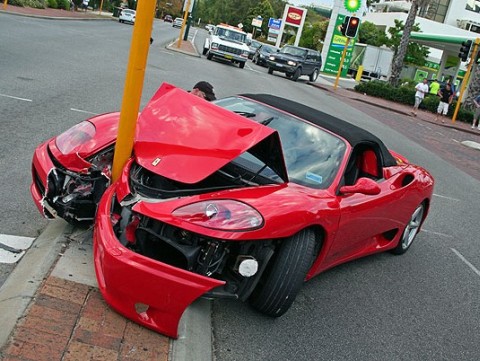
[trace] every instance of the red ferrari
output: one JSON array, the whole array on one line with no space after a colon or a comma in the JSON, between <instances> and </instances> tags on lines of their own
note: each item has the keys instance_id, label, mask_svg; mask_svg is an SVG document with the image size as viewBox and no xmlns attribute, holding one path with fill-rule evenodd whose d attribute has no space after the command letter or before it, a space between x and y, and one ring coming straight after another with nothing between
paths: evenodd
<instances>
[{"instance_id":1,"label":"red ferrari","mask_svg":"<svg viewBox=\"0 0 480 361\"><path fill-rule=\"evenodd\" d=\"M349 123L298 103L271 95L247 94L225 98L211 103L165 83L153 97L138 118L132 157L125 166L119 180L109 186L109 173L119 113L94 117L40 146L34 155L32 193L39 209L48 216L60 215L75 220L92 218L95 213L94 242L94 263L99 287L106 301L121 314L145 326L174 338L178 336L178 323L185 309L198 297L227 297L249 302L256 310L273 317L279 317L289 309L304 282L329 268L357 258L384 251L401 254L408 250L428 214L435 181L425 169L411 164L403 157L391 151L374 135Z\"/></svg>"}]
</instances>

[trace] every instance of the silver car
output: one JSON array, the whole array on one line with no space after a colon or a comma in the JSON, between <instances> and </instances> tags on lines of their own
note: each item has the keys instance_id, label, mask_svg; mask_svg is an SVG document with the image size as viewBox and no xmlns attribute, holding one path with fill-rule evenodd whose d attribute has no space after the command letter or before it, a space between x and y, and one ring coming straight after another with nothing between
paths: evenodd
<instances>
[{"instance_id":1,"label":"silver car","mask_svg":"<svg viewBox=\"0 0 480 361\"><path fill-rule=\"evenodd\" d=\"M176 18L175 18L172 24L173 27L177 27L181 28L183 24L183 18L178 17Z\"/></svg>"}]
</instances>

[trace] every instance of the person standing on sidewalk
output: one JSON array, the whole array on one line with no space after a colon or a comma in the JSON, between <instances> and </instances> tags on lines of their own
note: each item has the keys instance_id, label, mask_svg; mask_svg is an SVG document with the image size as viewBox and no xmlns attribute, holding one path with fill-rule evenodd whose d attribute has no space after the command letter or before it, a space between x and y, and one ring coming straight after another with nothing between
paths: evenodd
<instances>
[{"instance_id":1,"label":"person standing on sidewalk","mask_svg":"<svg viewBox=\"0 0 480 361\"><path fill-rule=\"evenodd\" d=\"M437 114L434 121L438 121L439 117L439 115L443 115L442 118L442 123L445 123L444 117L447 115L449 107L453 100L453 92L449 83L447 83L444 88L438 91L438 95L440 96L440 101L437 110Z\"/></svg>"},{"instance_id":2,"label":"person standing on sidewalk","mask_svg":"<svg viewBox=\"0 0 480 361\"><path fill-rule=\"evenodd\" d=\"M438 96L438 92L440 89L440 83L436 80L438 79L434 79L430 85L429 88L429 95L432 96Z\"/></svg>"},{"instance_id":3,"label":"person standing on sidewalk","mask_svg":"<svg viewBox=\"0 0 480 361\"><path fill-rule=\"evenodd\" d=\"M418 83L415 88L416 89L415 98L415 102L414 107L411 113L416 117L417 113L419 106L423 100L425 96L429 91L428 82L427 78L424 78L422 82Z\"/></svg>"},{"instance_id":4,"label":"person standing on sidewalk","mask_svg":"<svg viewBox=\"0 0 480 361\"><path fill-rule=\"evenodd\" d=\"M89 0L83 0L82 2L82 6L85 12L87 11L89 3Z\"/></svg>"},{"instance_id":5,"label":"person standing on sidewalk","mask_svg":"<svg viewBox=\"0 0 480 361\"><path fill-rule=\"evenodd\" d=\"M475 106L475 110L471 128L473 129L475 128L475 124L477 124L477 129L480 130L480 124L479 120L480 114L480 95L477 95L473 100Z\"/></svg>"}]
</instances>

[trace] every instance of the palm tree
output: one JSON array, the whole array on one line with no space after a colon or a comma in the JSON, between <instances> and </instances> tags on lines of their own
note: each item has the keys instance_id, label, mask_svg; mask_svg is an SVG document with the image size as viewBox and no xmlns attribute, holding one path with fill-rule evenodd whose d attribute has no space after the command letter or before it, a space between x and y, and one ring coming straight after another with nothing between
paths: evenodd
<instances>
[{"instance_id":1,"label":"palm tree","mask_svg":"<svg viewBox=\"0 0 480 361\"><path fill-rule=\"evenodd\" d=\"M480 95L480 67L479 65L475 63L475 64L470 75L470 79L468 89L468 93L466 98L462 105L466 108L471 110L475 108L474 105L473 100L476 96Z\"/></svg>"},{"instance_id":2,"label":"palm tree","mask_svg":"<svg viewBox=\"0 0 480 361\"><path fill-rule=\"evenodd\" d=\"M390 84L394 86L398 86L400 79L400 74L402 70L411 32L414 25L418 9L420 8L425 9L431 0L412 0L411 6L405 23L404 28L396 56L392 64L391 75L389 81Z\"/></svg>"}]
</instances>

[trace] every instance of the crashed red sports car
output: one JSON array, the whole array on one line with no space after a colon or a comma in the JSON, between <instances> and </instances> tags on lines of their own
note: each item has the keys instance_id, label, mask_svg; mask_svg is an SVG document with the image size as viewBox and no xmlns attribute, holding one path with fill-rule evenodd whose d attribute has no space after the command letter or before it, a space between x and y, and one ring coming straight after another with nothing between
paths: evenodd
<instances>
[{"instance_id":1,"label":"crashed red sports car","mask_svg":"<svg viewBox=\"0 0 480 361\"><path fill-rule=\"evenodd\" d=\"M408 250L428 214L435 181L425 169L411 164L402 156L391 151L374 135L351 124L311 108L276 96L247 94L225 98L211 103L165 83L153 97L138 118L133 153L118 181L107 187L119 113L96 117L41 145L34 156L32 193L40 209L53 215L49 208L71 215L82 211L82 198L94 211L101 192L94 230L94 263L99 287L106 301L121 314L145 326L175 338L179 321L185 309L199 297L227 297L249 302L255 309L269 316L279 317L289 309L304 281L336 265L371 254L386 251L401 255ZM77 196L77 205L65 208L69 196ZM67 190L64 184L71 184L74 191Z\"/></svg>"}]
</instances>

